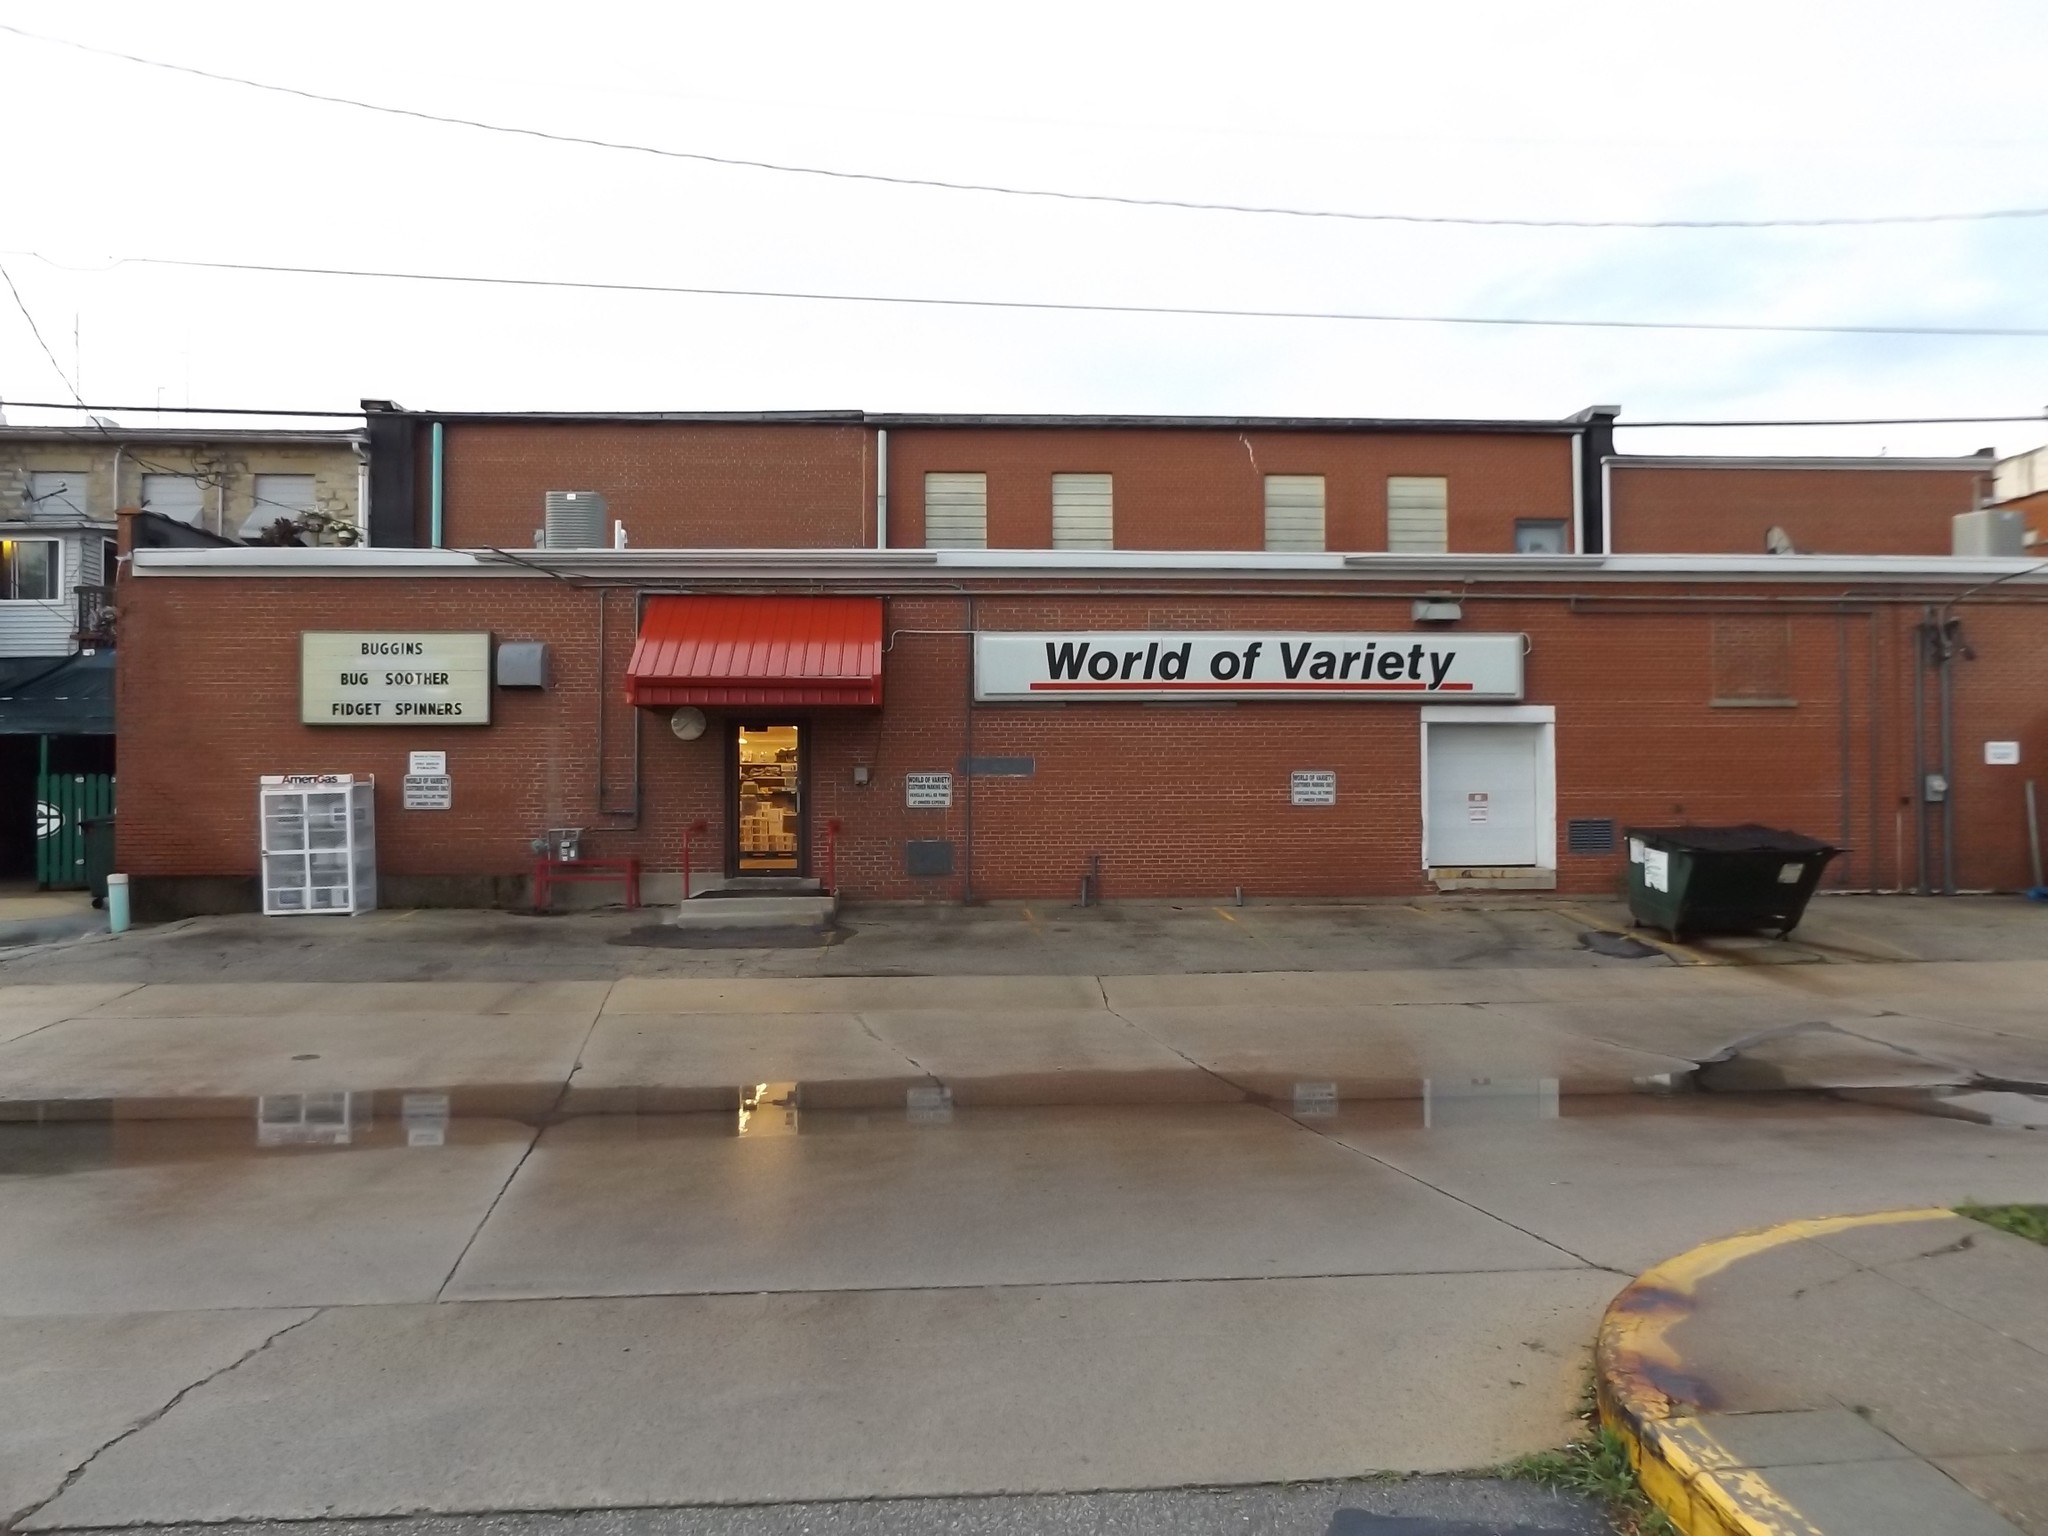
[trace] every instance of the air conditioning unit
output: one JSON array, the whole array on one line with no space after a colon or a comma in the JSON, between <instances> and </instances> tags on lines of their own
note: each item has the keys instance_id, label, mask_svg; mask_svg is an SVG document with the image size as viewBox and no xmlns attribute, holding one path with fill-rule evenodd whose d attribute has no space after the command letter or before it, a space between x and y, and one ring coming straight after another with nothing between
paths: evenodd
<instances>
[{"instance_id":1,"label":"air conditioning unit","mask_svg":"<svg viewBox=\"0 0 2048 1536\"><path fill-rule=\"evenodd\" d=\"M552 549L593 549L606 546L607 505L603 494L592 491L547 491L544 497L544 523L541 547Z\"/></svg>"},{"instance_id":2,"label":"air conditioning unit","mask_svg":"<svg viewBox=\"0 0 2048 1536\"><path fill-rule=\"evenodd\" d=\"M1953 520L1952 552L1955 557L1983 558L2017 558L2025 555L2027 535L2025 515L2016 511L1985 509L1956 515Z\"/></svg>"}]
</instances>

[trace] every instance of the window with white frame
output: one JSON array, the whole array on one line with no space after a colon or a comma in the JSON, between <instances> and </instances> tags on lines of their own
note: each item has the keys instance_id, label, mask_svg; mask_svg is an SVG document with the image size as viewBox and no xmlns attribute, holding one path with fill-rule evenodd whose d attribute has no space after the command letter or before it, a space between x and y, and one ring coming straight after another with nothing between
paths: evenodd
<instances>
[{"instance_id":1,"label":"window with white frame","mask_svg":"<svg viewBox=\"0 0 2048 1536\"><path fill-rule=\"evenodd\" d=\"M78 470L31 472L28 499L28 516L36 521L81 522L88 518L88 471Z\"/></svg>"},{"instance_id":2,"label":"window with white frame","mask_svg":"<svg viewBox=\"0 0 2048 1536\"><path fill-rule=\"evenodd\" d=\"M1520 554L1562 554L1567 552L1567 525L1562 519L1516 519L1514 551Z\"/></svg>"},{"instance_id":3,"label":"window with white frame","mask_svg":"<svg viewBox=\"0 0 2048 1536\"><path fill-rule=\"evenodd\" d=\"M1288 552L1322 552L1326 547L1325 478L1320 475L1265 475L1264 480L1265 508L1265 550Z\"/></svg>"},{"instance_id":4,"label":"window with white frame","mask_svg":"<svg viewBox=\"0 0 2048 1536\"><path fill-rule=\"evenodd\" d=\"M1113 476L1104 473L1063 473L1052 476L1053 549L1113 550Z\"/></svg>"},{"instance_id":5,"label":"window with white frame","mask_svg":"<svg viewBox=\"0 0 2048 1536\"><path fill-rule=\"evenodd\" d=\"M279 520L292 520L315 511L317 506L314 475L309 474L256 474L254 480L252 510L239 529L238 537L252 539Z\"/></svg>"},{"instance_id":6,"label":"window with white frame","mask_svg":"<svg viewBox=\"0 0 2048 1536\"><path fill-rule=\"evenodd\" d=\"M158 473L145 473L141 478L142 510L195 526L201 525L204 509L204 488L200 477L193 475Z\"/></svg>"},{"instance_id":7,"label":"window with white frame","mask_svg":"<svg viewBox=\"0 0 2048 1536\"><path fill-rule=\"evenodd\" d=\"M1393 553L1442 553L1447 551L1447 478L1438 476L1389 476L1387 482L1387 550Z\"/></svg>"},{"instance_id":8,"label":"window with white frame","mask_svg":"<svg viewBox=\"0 0 2048 1536\"><path fill-rule=\"evenodd\" d=\"M928 472L924 479L925 547L937 549L985 549L987 545L987 476L979 472Z\"/></svg>"},{"instance_id":9,"label":"window with white frame","mask_svg":"<svg viewBox=\"0 0 2048 1536\"><path fill-rule=\"evenodd\" d=\"M0 601L51 601L58 598L61 590L61 544L55 539L10 539L0 539Z\"/></svg>"}]
</instances>

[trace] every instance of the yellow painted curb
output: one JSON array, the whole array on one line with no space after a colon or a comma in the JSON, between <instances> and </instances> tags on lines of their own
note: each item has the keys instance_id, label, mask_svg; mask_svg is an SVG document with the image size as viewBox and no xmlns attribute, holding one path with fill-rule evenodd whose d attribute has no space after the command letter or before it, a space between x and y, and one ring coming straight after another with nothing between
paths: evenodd
<instances>
[{"instance_id":1,"label":"yellow painted curb","mask_svg":"<svg viewBox=\"0 0 2048 1536\"><path fill-rule=\"evenodd\" d=\"M1595 1350L1596 1387L1601 1423L1623 1440L1646 1496L1688 1536L1827 1536L1772 1487L1763 1473L1738 1466L1696 1415L1689 1391L1695 1385L1668 1336L1692 1312L1700 1282L1742 1260L1787 1244L1861 1227L1958 1218L1944 1207L1793 1221L1707 1243L1650 1268L1616 1297L1603 1318Z\"/></svg>"}]
</instances>

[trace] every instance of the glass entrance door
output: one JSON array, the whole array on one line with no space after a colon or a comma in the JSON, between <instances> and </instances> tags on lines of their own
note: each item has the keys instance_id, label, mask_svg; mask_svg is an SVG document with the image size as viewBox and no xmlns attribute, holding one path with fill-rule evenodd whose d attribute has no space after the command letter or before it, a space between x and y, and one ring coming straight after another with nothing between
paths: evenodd
<instances>
[{"instance_id":1,"label":"glass entrance door","mask_svg":"<svg viewBox=\"0 0 2048 1536\"><path fill-rule=\"evenodd\" d=\"M735 817L738 874L801 874L803 859L802 768L802 726L795 724L741 724L736 727Z\"/></svg>"}]
</instances>

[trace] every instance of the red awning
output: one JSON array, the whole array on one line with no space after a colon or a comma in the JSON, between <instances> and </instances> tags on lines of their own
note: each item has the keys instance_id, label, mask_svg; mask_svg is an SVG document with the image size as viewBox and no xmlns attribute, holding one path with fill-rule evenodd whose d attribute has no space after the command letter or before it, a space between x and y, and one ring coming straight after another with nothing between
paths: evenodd
<instances>
[{"instance_id":1,"label":"red awning","mask_svg":"<svg viewBox=\"0 0 2048 1536\"><path fill-rule=\"evenodd\" d=\"M627 678L627 702L637 706L878 706L881 701L883 622L880 598L823 597L657 596L647 599Z\"/></svg>"}]
</instances>

